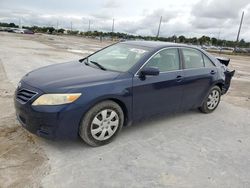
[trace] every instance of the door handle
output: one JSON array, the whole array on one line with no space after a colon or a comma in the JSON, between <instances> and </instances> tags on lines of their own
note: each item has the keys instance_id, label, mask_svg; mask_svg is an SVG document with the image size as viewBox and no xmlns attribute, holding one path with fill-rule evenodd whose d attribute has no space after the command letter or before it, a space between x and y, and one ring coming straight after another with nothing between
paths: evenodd
<instances>
[{"instance_id":1,"label":"door handle","mask_svg":"<svg viewBox=\"0 0 250 188\"><path fill-rule=\"evenodd\" d=\"M176 78L177 83L178 82L181 82L183 77L180 75L179 74Z\"/></svg>"},{"instance_id":2,"label":"door handle","mask_svg":"<svg viewBox=\"0 0 250 188\"><path fill-rule=\"evenodd\" d=\"M210 74L214 75L216 73L215 70L211 70Z\"/></svg>"}]
</instances>

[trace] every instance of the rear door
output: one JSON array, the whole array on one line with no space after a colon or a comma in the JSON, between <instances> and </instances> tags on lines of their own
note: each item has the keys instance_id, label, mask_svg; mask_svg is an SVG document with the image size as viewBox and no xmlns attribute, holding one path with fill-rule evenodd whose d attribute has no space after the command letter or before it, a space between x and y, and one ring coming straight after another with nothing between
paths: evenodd
<instances>
[{"instance_id":1,"label":"rear door","mask_svg":"<svg viewBox=\"0 0 250 188\"><path fill-rule=\"evenodd\" d=\"M159 68L160 72L159 76L148 76L147 75L145 79L141 79L137 74L133 79L133 115L134 119L140 119L155 114L171 112L176 112L179 108L181 103L182 89L181 84L182 76L182 72L180 64L180 59L179 50L175 48L170 49L165 49L161 51L156 54L146 63L144 67L155 67Z\"/></svg>"},{"instance_id":2,"label":"rear door","mask_svg":"<svg viewBox=\"0 0 250 188\"><path fill-rule=\"evenodd\" d=\"M199 107L201 104L203 100L213 83L213 82L217 77L217 70L213 63L212 62L207 56L197 49L189 48L181 48L181 52L184 65L183 76L184 74L183 85L183 92L182 107L180 107L184 110Z\"/></svg>"}]
</instances>

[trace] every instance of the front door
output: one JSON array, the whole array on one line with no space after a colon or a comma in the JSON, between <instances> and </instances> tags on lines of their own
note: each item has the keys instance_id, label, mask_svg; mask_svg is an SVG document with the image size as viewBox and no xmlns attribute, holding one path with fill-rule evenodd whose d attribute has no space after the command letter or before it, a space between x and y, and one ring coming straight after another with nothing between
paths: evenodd
<instances>
[{"instance_id":1,"label":"front door","mask_svg":"<svg viewBox=\"0 0 250 188\"><path fill-rule=\"evenodd\" d=\"M138 71L138 75L135 75L133 79L133 119L140 119L155 114L173 112L177 111L180 107L182 94L182 80L183 74L181 69L180 62L179 50L175 48L170 48L162 50L151 58L145 65L142 69L146 67L156 67L160 70L160 74L156 76L148 76L147 75L145 79L141 79Z\"/></svg>"}]
</instances>

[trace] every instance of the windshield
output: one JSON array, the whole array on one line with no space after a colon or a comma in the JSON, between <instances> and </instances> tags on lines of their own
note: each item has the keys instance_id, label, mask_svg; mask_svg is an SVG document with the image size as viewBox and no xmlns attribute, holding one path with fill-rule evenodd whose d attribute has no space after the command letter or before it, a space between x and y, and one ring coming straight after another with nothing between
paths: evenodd
<instances>
[{"instance_id":1,"label":"windshield","mask_svg":"<svg viewBox=\"0 0 250 188\"><path fill-rule=\"evenodd\" d=\"M110 70L122 72L126 72L127 71L141 59L141 58L150 50L144 47L136 46L125 44L119 43L106 48L92 55L88 58L88 62L97 63L102 67L105 69Z\"/></svg>"}]
</instances>

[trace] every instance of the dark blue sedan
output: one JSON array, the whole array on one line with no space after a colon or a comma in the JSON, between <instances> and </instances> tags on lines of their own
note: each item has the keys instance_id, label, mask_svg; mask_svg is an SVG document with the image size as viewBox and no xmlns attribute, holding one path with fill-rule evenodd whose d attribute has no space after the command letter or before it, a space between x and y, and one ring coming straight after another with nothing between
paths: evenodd
<instances>
[{"instance_id":1,"label":"dark blue sedan","mask_svg":"<svg viewBox=\"0 0 250 188\"><path fill-rule=\"evenodd\" d=\"M132 42L123 42L109 46L87 57L76 62L72 62L48 66L33 71L25 75L20 82L15 93L15 105L17 117L23 127L33 133L43 137L52 138L76 138L79 136L88 144L92 146L98 146L106 144L113 140L123 126L129 125L134 121L148 117L157 114L177 112L195 108L199 108L202 113L209 113L215 110L219 104L221 95L228 91L234 71L229 71L227 67L229 60L220 58L215 58L206 52L200 49L191 46L160 42L130 41Z\"/></svg>"}]
</instances>

